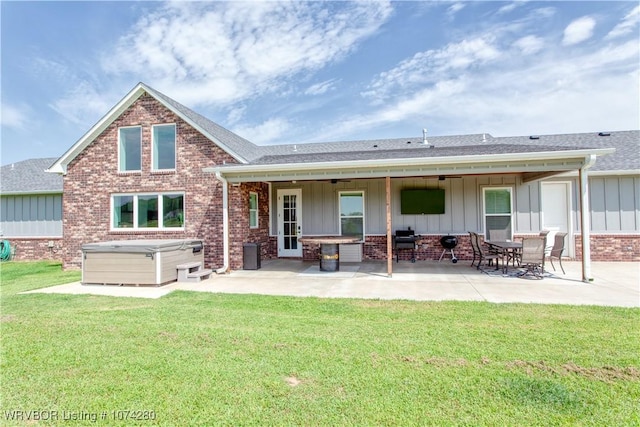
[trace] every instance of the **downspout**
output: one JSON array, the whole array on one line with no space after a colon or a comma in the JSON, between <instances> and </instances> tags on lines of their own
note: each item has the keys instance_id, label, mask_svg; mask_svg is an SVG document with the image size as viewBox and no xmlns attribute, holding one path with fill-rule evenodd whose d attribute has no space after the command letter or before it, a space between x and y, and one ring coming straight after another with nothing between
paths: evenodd
<instances>
[{"instance_id":1,"label":"downspout","mask_svg":"<svg viewBox=\"0 0 640 427\"><path fill-rule=\"evenodd\" d=\"M579 170L580 198L580 211L581 223L582 245L582 281L588 283L593 281L591 274L590 238L590 227L589 214L590 208L589 204L588 181L587 170L595 164L596 160L596 155L590 155L585 158L585 163Z\"/></svg>"},{"instance_id":2,"label":"downspout","mask_svg":"<svg viewBox=\"0 0 640 427\"><path fill-rule=\"evenodd\" d=\"M219 171L216 173L216 177L222 184L223 193L222 196L223 225L223 266L215 271L218 274L223 274L227 272L229 268L229 227L228 204L228 182L222 175Z\"/></svg>"}]
</instances>

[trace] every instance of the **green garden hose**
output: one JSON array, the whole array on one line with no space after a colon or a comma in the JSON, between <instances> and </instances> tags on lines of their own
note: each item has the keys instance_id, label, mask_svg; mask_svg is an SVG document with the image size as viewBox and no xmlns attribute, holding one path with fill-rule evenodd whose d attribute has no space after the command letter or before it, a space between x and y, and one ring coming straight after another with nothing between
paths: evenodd
<instances>
[{"instance_id":1,"label":"green garden hose","mask_svg":"<svg viewBox=\"0 0 640 427\"><path fill-rule=\"evenodd\" d=\"M7 261L11 259L11 249L10 242L7 240L2 240L4 241L0 241L0 260L5 261Z\"/></svg>"}]
</instances>

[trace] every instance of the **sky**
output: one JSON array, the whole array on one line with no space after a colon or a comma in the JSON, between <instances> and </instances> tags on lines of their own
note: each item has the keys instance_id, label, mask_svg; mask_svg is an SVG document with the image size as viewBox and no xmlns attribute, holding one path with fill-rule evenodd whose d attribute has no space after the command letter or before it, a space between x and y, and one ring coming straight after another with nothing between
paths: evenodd
<instances>
[{"instance_id":1,"label":"sky","mask_svg":"<svg viewBox=\"0 0 640 427\"><path fill-rule=\"evenodd\" d=\"M140 81L258 145L418 137L426 127L429 136L487 133L497 137L640 129L640 7L638 1L438 1L294 2L264 1L194 2L4 1L0 1L1 82L1 165L32 158L61 156Z\"/></svg>"}]
</instances>

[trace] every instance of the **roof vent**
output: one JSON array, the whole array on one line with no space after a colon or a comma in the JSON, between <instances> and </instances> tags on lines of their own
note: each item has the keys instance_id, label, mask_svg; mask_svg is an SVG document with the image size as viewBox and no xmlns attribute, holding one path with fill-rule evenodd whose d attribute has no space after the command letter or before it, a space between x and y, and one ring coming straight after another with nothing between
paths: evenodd
<instances>
[{"instance_id":1,"label":"roof vent","mask_svg":"<svg viewBox=\"0 0 640 427\"><path fill-rule=\"evenodd\" d=\"M422 144L428 146L429 144L428 140L427 139L427 130L425 127L423 130L423 139Z\"/></svg>"},{"instance_id":2,"label":"roof vent","mask_svg":"<svg viewBox=\"0 0 640 427\"><path fill-rule=\"evenodd\" d=\"M408 141L405 143L410 144L411 144L411 141Z\"/></svg>"},{"instance_id":3,"label":"roof vent","mask_svg":"<svg viewBox=\"0 0 640 427\"><path fill-rule=\"evenodd\" d=\"M296 152L297 152L297 145L294 145L293 147L293 151Z\"/></svg>"},{"instance_id":4,"label":"roof vent","mask_svg":"<svg viewBox=\"0 0 640 427\"><path fill-rule=\"evenodd\" d=\"M601 136L609 136L612 134L609 132L599 132L598 135Z\"/></svg>"},{"instance_id":5,"label":"roof vent","mask_svg":"<svg viewBox=\"0 0 640 427\"><path fill-rule=\"evenodd\" d=\"M529 136L529 139L532 140L539 140L540 138L540 136L536 135L533 135Z\"/></svg>"},{"instance_id":6,"label":"roof vent","mask_svg":"<svg viewBox=\"0 0 640 427\"><path fill-rule=\"evenodd\" d=\"M486 133L483 133L482 137L482 141L483 143L487 142L486 135Z\"/></svg>"},{"instance_id":7,"label":"roof vent","mask_svg":"<svg viewBox=\"0 0 640 427\"><path fill-rule=\"evenodd\" d=\"M379 145L375 144L374 143L373 148L378 148L378 146Z\"/></svg>"}]
</instances>

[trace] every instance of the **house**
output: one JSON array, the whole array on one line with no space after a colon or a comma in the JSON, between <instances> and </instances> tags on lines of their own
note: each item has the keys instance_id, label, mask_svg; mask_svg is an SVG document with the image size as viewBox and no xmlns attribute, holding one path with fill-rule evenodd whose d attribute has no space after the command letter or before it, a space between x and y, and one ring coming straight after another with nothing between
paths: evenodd
<instances>
[{"instance_id":1,"label":"house","mask_svg":"<svg viewBox=\"0 0 640 427\"><path fill-rule=\"evenodd\" d=\"M62 245L62 200L63 180L61 176L53 175L44 171L57 159L52 158L31 159L0 167L0 235L3 240L8 240L14 252L14 258L19 260L57 258L57 253Z\"/></svg>"},{"instance_id":2,"label":"house","mask_svg":"<svg viewBox=\"0 0 640 427\"><path fill-rule=\"evenodd\" d=\"M506 230L511 237L537 235L543 228L568 231L568 256L583 259L583 279L589 279L589 260L640 260L640 131L494 138L487 134L411 138L268 146L256 146L141 82L48 169L64 176L63 250L65 266L81 266L81 245L102 240L200 238L206 242L205 263L218 271L243 268L243 244L258 242L262 259L285 257L317 259L317 247L300 243L300 236L332 236L348 234L357 236L360 242L343 249L351 259L390 259L390 239L394 230L411 228L420 236L417 259L437 259L442 250L438 239L445 234L459 235L458 258L469 257L468 230L487 234L495 227ZM403 212L402 199L406 190L438 190L442 212L420 214Z\"/></svg>"}]
</instances>

